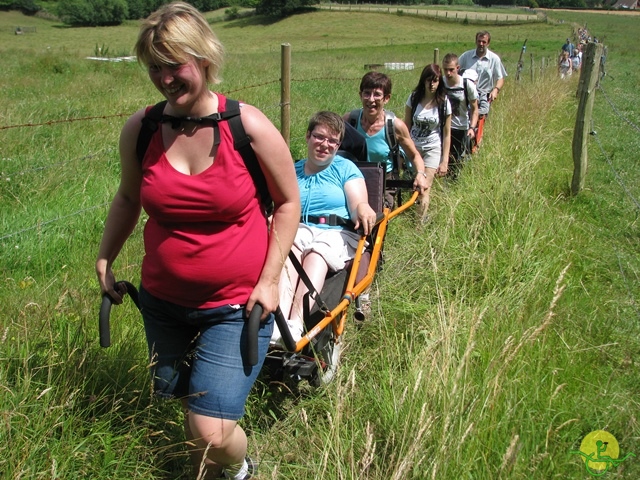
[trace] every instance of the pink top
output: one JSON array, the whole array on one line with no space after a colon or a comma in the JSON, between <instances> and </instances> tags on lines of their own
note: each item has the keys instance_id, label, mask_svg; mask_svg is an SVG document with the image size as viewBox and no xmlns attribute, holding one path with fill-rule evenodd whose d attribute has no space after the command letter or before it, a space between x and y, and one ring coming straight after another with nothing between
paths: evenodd
<instances>
[{"instance_id":1,"label":"pink top","mask_svg":"<svg viewBox=\"0 0 640 480\"><path fill-rule=\"evenodd\" d=\"M241 156L233 147L233 139L227 121L219 122L220 141L213 165L199 175L186 175L176 171L168 161L165 153L161 127L153 136L144 158L142 167L141 202L149 217L144 229L145 254L142 265L142 283L145 289L158 298L186 307L199 308L212 308L228 304L245 304L259 277L266 258L268 235L266 220L261 207L257 190ZM219 111L224 111L227 99L219 94Z\"/></svg>"}]
</instances>

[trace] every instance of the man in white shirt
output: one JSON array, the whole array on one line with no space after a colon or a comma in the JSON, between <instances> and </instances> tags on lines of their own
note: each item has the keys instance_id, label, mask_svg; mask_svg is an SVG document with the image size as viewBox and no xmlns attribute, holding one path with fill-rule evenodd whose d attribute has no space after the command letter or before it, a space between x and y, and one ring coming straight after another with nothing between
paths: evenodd
<instances>
[{"instance_id":1,"label":"man in white shirt","mask_svg":"<svg viewBox=\"0 0 640 480\"><path fill-rule=\"evenodd\" d=\"M476 71L478 75L477 87L478 93L478 105L480 117L476 137L476 144L479 145L482 137L485 117L489 114L490 105L498 96L504 84L504 79L508 75L498 55L488 49L491 38L489 31L481 31L476 34L476 49L464 52L459 58L459 65L462 70L471 69Z\"/></svg>"}]
</instances>

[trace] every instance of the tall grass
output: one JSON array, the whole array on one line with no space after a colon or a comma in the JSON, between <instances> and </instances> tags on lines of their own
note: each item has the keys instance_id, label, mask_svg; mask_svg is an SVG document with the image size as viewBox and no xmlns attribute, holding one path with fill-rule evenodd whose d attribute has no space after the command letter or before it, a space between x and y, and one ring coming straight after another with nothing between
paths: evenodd
<instances>
[{"instance_id":1,"label":"tall grass","mask_svg":"<svg viewBox=\"0 0 640 480\"><path fill-rule=\"evenodd\" d=\"M587 189L575 198L569 196L576 79L560 83L551 70L531 83L526 72L520 85L510 77L488 121L486 143L455 183L438 182L433 194L431 223L420 227L411 211L393 221L385 243L385 263L373 286L373 314L361 328L347 328L343 363L334 383L320 390L270 383L268 376L261 378L250 398L243 424L250 434L250 451L261 461L260 478L287 479L513 479L586 478L581 460L570 453L591 430L607 429L619 440L622 452L640 453L638 413L639 281L637 209L630 195L639 198L638 136L598 94L593 124L607 157L591 142ZM128 64L94 64L84 60L98 42L116 50L131 46L137 29L133 23L117 29L64 29L41 20L0 13L0 26L37 22L38 36L3 34L0 85L3 93L0 126L104 116L108 118L0 130L0 271L2 275L0 337L0 479L103 478L115 479L189 478L178 405L151 400L143 333L137 312L129 303L113 311L113 347L102 351L97 344L98 287L92 269L107 207L118 181L117 137L125 115L158 98L139 66ZM357 88L363 64L397 61L431 62L435 46L442 52L470 49L476 27L435 23L408 17L318 12L272 24L246 19L213 25L229 51L221 90L261 107L276 124L279 119L279 47L284 40L293 45L292 152L302 157L304 128L311 113L322 108L345 112L357 106ZM603 88L624 114L638 125L637 54L632 18L572 14L600 37L606 36L609 52ZM492 45L513 73L523 39L536 57L554 55L572 26L551 24L492 28ZM140 226L126 245L116 264L118 278L137 281L142 252ZM395 87L390 107L399 113L420 72L391 72ZM618 478L639 478L640 464L630 458L609 474ZM376 29L355 32L354 18L373 24L385 23L385 37Z\"/></svg>"}]
</instances>

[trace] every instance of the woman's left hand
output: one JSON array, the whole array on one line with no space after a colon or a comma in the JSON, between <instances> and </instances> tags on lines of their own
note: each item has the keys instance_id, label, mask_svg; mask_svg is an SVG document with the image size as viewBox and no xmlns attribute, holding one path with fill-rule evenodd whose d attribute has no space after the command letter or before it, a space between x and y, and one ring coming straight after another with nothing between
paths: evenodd
<instances>
[{"instance_id":1,"label":"woman's left hand","mask_svg":"<svg viewBox=\"0 0 640 480\"><path fill-rule=\"evenodd\" d=\"M444 163L444 162L438 166L437 173L438 176L442 177L446 175L448 171L448 163Z\"/></svg>"},{"instance_id":2,"label":"woman's left hand","mask_svg":"<svg viewBox=\"0 0 640 480\"><path fill-rule=\"evenodd\" d=\"M260 279L252 292L246 305L246 313L248 318L255 304L260 304L263 308L263 312L261 317L261 321L264 321L270 313L274 312L279 304L279 296L278 281L267 281Z\"/></svg>"}]
</instances>

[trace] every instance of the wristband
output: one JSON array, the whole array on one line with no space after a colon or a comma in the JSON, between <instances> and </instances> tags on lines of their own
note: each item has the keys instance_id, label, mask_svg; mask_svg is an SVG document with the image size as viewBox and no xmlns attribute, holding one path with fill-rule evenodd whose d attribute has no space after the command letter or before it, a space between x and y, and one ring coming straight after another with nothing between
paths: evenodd
<instances>
[{"instance_id":1,"label":"wristband","mask_svg":"<svg viewBox=\"0 0 640 480\"><path fill-rule=\"evenodd\" d=\"M427 175L425 171L420 171L418 172L416 173L418 174L420 174L423 175L426 179Z\"/></svg>"}]
</instances>

